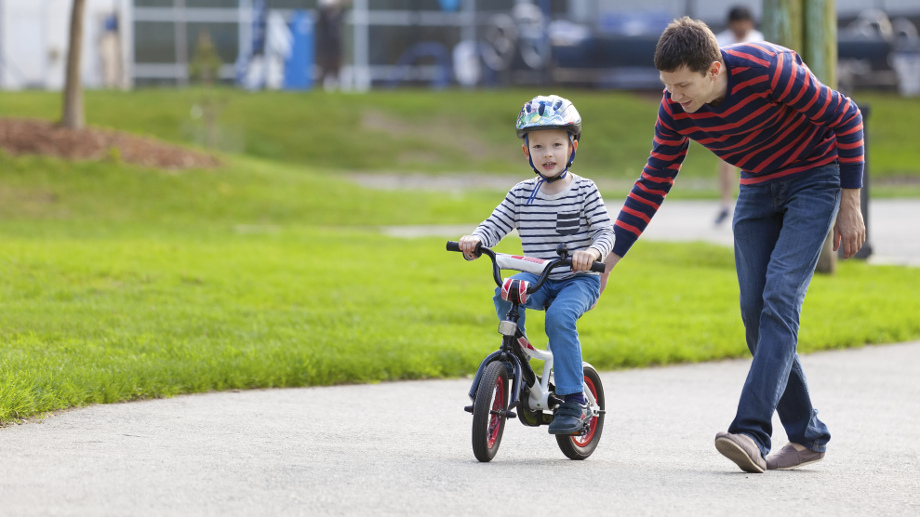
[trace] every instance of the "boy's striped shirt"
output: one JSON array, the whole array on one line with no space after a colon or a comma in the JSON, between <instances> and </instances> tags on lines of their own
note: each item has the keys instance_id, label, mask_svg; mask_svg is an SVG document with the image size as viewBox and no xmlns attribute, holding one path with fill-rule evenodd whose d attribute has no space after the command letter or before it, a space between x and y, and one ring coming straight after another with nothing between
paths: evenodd
<instances>
[{"instance_id":1,"label":"boy's striped shirt","mask_svg":"<svg viewBox=\"0 0 920 517\"><path fill-rule=\"evenodd\" d=\"M695 113L685 113L665 90L659 109L652 150L642 173L629 194L615 224L617 238L614 253L623 256L642 233L669 191L686 155L690 139L697 141L725 161L741 168L741 185L756 184L790 176L823 165L840 162L841 188L861 188L864 162L863 128L861 114L853 101L819 82L796 53L783 47L765 42L735 44L721 50L728 74L728 91L725 99L716 106L705 104Z\"/></svg>"},{"instance_id":2,"label":"boy's striped shirt","mask_svg":"<svg viewBox=\"0 0 920 517\"><path fill-rule=\"evenodd\" d=\"M551 196L537 192L531 205L528 200L540 183L537 177L519 183L512 188L490 216L478 226L473 235L479 238L484 246L493 247L513 229L517 229L522 241L523 255L551 260L558 258L556 250L558 244L566 244L570 252L594 247L600 252L602 261L613 247L615 235L601 195L593 181L572 173L572 181L567 190ZM557 280L574 276L571 268L561 267L554 270L549 278Z\"/></svg>"}]
</instances>

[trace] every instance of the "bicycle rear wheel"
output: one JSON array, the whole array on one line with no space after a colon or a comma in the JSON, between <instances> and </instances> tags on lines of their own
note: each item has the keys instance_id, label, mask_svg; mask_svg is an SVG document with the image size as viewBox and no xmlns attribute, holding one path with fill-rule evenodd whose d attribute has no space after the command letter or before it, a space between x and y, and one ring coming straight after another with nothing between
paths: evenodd
<instances>
[{"instance_id":1,"label":"bicycle rear wheel","mask_svg":"<svg viewBox=\"0 0 920 517\"><path fill-rule=\"evenodd\" d=\"M482 375L475 398L473 411L472 442L474 455L480 462L488 462L492 460L497 452L500 444L506 420L505 412L508 408L509 389L510 385L508 371L503 363L497 361L489 364Z\"/></svg>"},{"instance_id":2,"label":"bicycle rear wheel","mask_svg":"<svg viewBox=\"0 0 920 517\"><path fill-rule=\"evenodd\" d=\"M585 364L584 369L584 382L594 397L602 413L591 420L586 434L569 436L561 435L556 435L557 444L563 453L569 458L575 460L582 460L587 458L594 452L601 437L604 423L605 398L602 384L598 373L592 366Z\"/></svg>"}]
</instances>

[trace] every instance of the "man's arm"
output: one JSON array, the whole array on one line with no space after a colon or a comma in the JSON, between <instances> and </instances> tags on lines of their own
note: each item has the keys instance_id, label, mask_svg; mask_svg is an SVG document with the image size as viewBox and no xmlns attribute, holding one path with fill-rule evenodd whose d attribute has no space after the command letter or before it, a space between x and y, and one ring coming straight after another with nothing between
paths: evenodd
<instances>
[{"instance_id":1,"label":"man's arm","mask_svg":"<svg viewBox=\"0 0 920 517\"><path fill-rule=\"evenodd\" d=\"M606 268L605 272L601 275L600 280L600 293L602 294L605 289L608 282L609 276L612 270L622 257L614 253L610 253L604 261Z\"/></svg>"}]
</instances>

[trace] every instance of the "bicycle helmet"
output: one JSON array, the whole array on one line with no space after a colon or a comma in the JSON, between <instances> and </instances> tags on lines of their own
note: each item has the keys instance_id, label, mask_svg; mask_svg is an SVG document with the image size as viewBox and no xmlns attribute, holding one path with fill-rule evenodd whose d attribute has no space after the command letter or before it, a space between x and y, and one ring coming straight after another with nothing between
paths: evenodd
<instances>
[{"instance_id":1,"label":"bicycle helmet","mask_svg":"<svg viewBox=\"0 0 920 517\"><path fill-rule=\"evenodd\" d=\"M535 173L540 177L540 181L550 183L565 177L575 158L575 142L580 140L582 129L582 119L571 101L556 95L538 96L524 104L519 113L516 124L517 136L525 141L525 145L529 145L528 134L533 131L552 129L565 131L569 134L572 145L572 151L565 169L557 176L553 178L546 177L534 166L532 157L528 160ZM539 188L539 183L527 203L531 205Z\"/></svg>"},{"instance_id":2,"label":"bicycle helmet","mask_svg":"<svg viewBox=\"0 0 920 517\"><path fill-rule=\"evenodd\" d=\"M524 139L528 132L545 129L557 129L567 131L574 140L580 140L582 128L582 119L572 102L564 98L554 95L549 96L538 96L524 104L517 119L516 125L517 137Z\"/></svg>"}]
</instances>

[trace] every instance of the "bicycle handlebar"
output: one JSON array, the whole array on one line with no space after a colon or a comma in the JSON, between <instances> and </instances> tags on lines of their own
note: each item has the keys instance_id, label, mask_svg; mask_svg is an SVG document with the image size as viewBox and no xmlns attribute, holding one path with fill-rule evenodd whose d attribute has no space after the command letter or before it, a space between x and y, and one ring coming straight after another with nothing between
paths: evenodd
<instances>
[{"instance_id":1,"label":"bicycle handlebar","mask_svg":"<svg viewBox=\"0 0 920 517\"><path fill-rule=\"evenodd\" d=\"M572 263L570 258L551 259L539 276L538 274L538 280L528 288L528 294L532 294L540 288L555 268L567 266L571 267ZM496 252L489 248L479 243L474 252L477 255L485 254L490 258L493 268L493 279L498 287L502 286L501 268L498 265L496 258ZM594 261L589 270L600 273L604 273L606 269L606 263ZM459 242L453 241L448 241L446 247L447 251L461 252Z\"/></svg>"}]
</instances>

